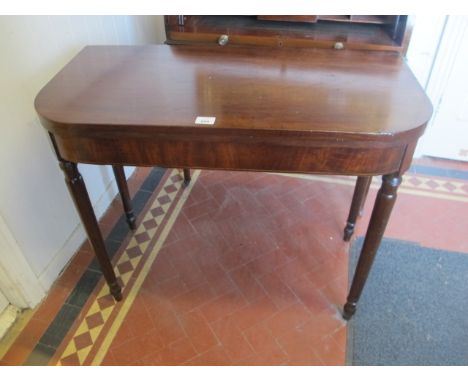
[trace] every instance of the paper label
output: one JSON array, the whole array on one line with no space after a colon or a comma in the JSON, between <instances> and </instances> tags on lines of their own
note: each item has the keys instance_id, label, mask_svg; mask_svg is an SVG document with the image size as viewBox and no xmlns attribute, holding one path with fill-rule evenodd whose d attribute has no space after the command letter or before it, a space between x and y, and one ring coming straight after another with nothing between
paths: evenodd
<instances>
[{"instance_id":1,"label":"paper label","mask_svg":"<svg viewBox=\"0 0 468 382\"><path fill-rule=\"evenodd\" d=\"M196 124L213 125L215 123L216 117L206 116L198 116L195 121L195 125Z\"/></svg>"}]
</instances>

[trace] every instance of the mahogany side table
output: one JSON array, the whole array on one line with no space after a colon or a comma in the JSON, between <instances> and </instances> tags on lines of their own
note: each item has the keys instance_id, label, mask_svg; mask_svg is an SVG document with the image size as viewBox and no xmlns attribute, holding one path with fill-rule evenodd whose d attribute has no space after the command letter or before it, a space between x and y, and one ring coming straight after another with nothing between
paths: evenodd
<instances>
[{"instance_id":1,"label":"mahogany side table","mask_svg":"<svg viewBox=\"0 0 468 382\"><path fill-rule=\"evenodd\" d=\"M119 301L122 295L104 245L102 236L77 164L84 163L113 166L130 226L135 225L122 165L184 168L185 180L190 181L188 168L356 175L358 179L344 237L349 240L372 176L382 174L382 185L377 195L371 218L343 314L347 320L353 315L392 210L402 175L409 168L415 147L432 113L432 105L401 56L394 52L376 51L307 49L290 51L286 48L279 50L266 47L227 47L153 45L149 46L90 46L85 48L41 90L34 103L43 125L49 133L69 189L112 294Z\"/></svg>"}]
</instances>

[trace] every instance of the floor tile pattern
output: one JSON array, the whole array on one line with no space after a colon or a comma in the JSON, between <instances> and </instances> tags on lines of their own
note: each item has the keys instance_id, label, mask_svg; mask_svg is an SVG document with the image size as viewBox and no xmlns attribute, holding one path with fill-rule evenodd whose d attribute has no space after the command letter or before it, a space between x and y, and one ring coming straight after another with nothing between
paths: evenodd
<instances>
[{"instance_id":1,"label":"floor tile pattern","mask_svg":"<svg viewBox=\"0 0 468 382\"><path fill-rule=\"evenodd\" d=\"M154 237L164 218L182 185L182 178L175 169L169 175L146 213L137 229L123 246L123 251L118 258L114 269L119 283L122 287L123 294L128 294L128 288L132 286L131 279L135 277L150 243ZM83 365L114 310L118 309L122 304L116 303L109 293L107 285L102 282L99 286L97 295L91 304L66 347L58 358L57 365Z\"/></svg>"},{"instance_id":2,"label":"floor tile pattern","mask_svg":"<svg viewBox=\"0 0 468 382\"><path fill-rule=\"evenodd\" d=\"M347 291L349 244L342 242L342 232L352 194L355 177L203 171L193 179L189 189L180 192L180 171L171 172L174 184L166 184L170 177L149 177L149 172L139 168L129 185L140 214L138 231L129 236L118 197L100 223L110 252L115 254L116 269L124 286L124 304L113 304L100 277L93 281L94 272L100 274L88 243L79 251L50 294L0 361L0 365L22 364L28 357L35 364L172 365L340 365L345 363L347 328L339 313ZM385 236L414 241L424 246L468 253L466 238L468 206L468 174L466 165L426 159L417 162L405 176ZM364 236L380 179L375 176L362 217L357 224L355 236ZM63 333L46 331L47 325L54 321L74 321L72 328L61 326ZM151 201L158 204L151 207L145 202L151 194ZM67 303L74 311L63 310Z\"/></svg>"},{"instance_id":3,"label":"floor tile pattern","mask_svg":"<svg viewBox=\"0 0 468 382\"><path fill-rule=\"evenodd\" d=\"M321 184L317 187L306 187L304 180L282 177L277 175L203 171L188 198L137 297L103 361L104 364L221 364L225 365L262 364L344 364L345 324L339 313L340 306L344 302L347 279L347 245L340 239L342 226L329 211L329 206L316 202L321 198L325 199L330 192L349 200L349 189L338 191L333 185ZM327 244L321 243L320 237L328 228L330 221L336 229L329 232ZM340 213L343 217L346 211L340 206ZM139 335L144 326L145 336Z\"/></svg>"}]
</instances>

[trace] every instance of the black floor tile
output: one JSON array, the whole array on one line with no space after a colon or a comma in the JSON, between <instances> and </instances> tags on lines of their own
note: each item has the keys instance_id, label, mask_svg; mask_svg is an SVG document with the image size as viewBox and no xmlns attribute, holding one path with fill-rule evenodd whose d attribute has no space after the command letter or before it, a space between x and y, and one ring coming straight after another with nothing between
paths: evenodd
<instances>
[{"instance_id":1,"label":"black floor tile","mask_svg":"<svg viewBox=\"0 0 468 382\"><path fill-rule=\"evenodd\" d=\"M81 307L74 306L69 304L65 303L60 310L50 325L47 330L43 335L36 346L40 345L50 347L48 348L56 349L60 344L69 330L80 313Z\"/></svg>"}]
</instances>

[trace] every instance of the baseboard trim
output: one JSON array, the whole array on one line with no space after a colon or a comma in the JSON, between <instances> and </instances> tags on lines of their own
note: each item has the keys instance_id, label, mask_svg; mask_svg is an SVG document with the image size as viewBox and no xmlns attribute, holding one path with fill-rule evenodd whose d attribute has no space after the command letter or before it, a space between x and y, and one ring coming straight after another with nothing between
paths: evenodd
<instances>
[{"instance_id":1,"label":"baseboard trim","mask_svg":"<svg viewBox=\"0 0 468 382\"><path fill-rule=\"evenodd\" d=\"M20 309L10 304L4 309L2 313L0 313L0 340L4 339L3 338L16 321L20 313Z\"/></svg>"}]
</instances>

